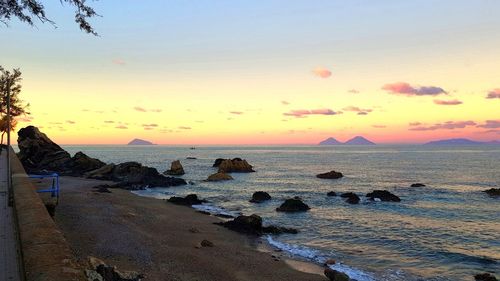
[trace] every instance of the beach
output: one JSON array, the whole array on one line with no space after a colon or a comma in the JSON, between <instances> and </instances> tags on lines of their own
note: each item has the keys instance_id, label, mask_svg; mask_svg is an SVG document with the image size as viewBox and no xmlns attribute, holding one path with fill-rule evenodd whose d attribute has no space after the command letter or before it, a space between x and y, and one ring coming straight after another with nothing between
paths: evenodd
<instances>
[{"instance_id":1,"label":"beach","mask_svg":"<svg viewBox=\"0 0 500 281\"><path fill-rule=\"evenodd\" d=\"M303 280L311 281L318 280L327 280L322 274L321 267L307 266L299 262L287 262L285 258L281 258L277 261L273 256L280 256L280 252L275 252L265 246L262 239L237 233L214 224L222 219L203 214L191 208L172 204L162 200L137 196L128 191L119 189L110 189L111 193L99 193L93 187L107 182L74 177L61 177L61 197L55 213L55 221L73 250L80 264L86 265L89 256L96 257L121 270L133 270L145 275L144 280ZM317 271L316 274L298 271L289 265L294 264L310 271ZM201 240L207 240L213 243L213 247L200 247ZM45 186L47 182L33 181L37 186Z\"/></svg>"}]
</instances>

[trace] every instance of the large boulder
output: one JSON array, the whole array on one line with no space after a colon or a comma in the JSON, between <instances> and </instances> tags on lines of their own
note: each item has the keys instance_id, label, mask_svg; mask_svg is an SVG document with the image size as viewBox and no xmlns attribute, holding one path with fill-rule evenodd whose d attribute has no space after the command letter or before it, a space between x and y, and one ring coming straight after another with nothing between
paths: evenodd
<instances>
[{"instance_id":1,"label":"large boulder","mask_svg":"<svg viewBox=\"0 0 500 281\"><path fill-rule=\"evenodd\" d=\"M351 280L348 275L342 272L337 271L327 267L324 271L324 275L331 281L347 281Z\"/></svg>"},{"instance_id":2,"label":"large boulder","mask_svg":"<svg viewBox=\"0 0 500 281\"><path fill-rule=\"evenodd\" d=\"M252 198L249 202L256 203L261 203L263 202L271 199L271 196L266 192L262 191L258 191L253 193Z\"/></svg>"},{"instance_id":3,"label":"large boulder","mask_svg":"<svg viewBox=\"0 0 500 281\"><path fill-rule=\"evenodd\" d=\"M352 192L347 192L349 193L344 193L340 195L343 198L347 198L346 201L347 203L352 204L358 204L360 201L360 197L354 193Z\"/></svg>"},{"instance_id":4,"label":"large boulder","mask_svg":"<svg viewBox=\"0 0 500 281\"><path fill-rule=\"evenodd\" d=\"M397 196L388 191L384 190L374 190L374 191L367 194L366 195L369 199L373 201L376 199L380 199L382 201L399 202L402 200Z\"/></svg>"},{"instance_id":5,"label":"large boulder","mask_svg":"<svg viewBox=\"0 0 500 281\"><path fill-rule=\"evenodd\" d=\"M500 188L492 188L490 189L482 191L489 195L492 196L500 196Z\"/></svg>"},{"instance_id":6,"label":"large boulder","mask_svg":"<svg viewBox=\"0 0 500 281\"><path fill-rule=\"evenodd\" d=\"M306 204L299 198L297 197L289 199L286 199L285 202L280 205L280 207L276 208L276 211L281 212L302 212L307 211L311 208Z\"/></svg>"},{"instance_id":7,"label":"large boulder","mask_svg":"<svg viewBox=\"0 0 500 281\"><path fill-rule=\"evenodd\" d=\"M497 278L493 275L489 273L484 273L480 274L476 274L474 277L475 281L497 281Z\"/></svg>"},{"instance_id":8,"label":"large boulder","mask_svg":"<svg viewBox=\"0 0 500 281\"><path fill-rule=\"evenodd\" d=\"M196 194L190 194L185 197L178 197L174 196L168 199L167 201L178 205L186 205L184 206L198 205L207 202L206 200L202 200L198 198Z\"/></svg>"},{"instance_id":9,"label":"large boulder","mask_svg":"<svg viewBox=\"0 0 500 281\"><path fill-rule=\"evenodd\" d=\"M233 158L235 159L228 159L224 160L220 163L218 167L219 167L218 172L229 173L244 173L255 172L253 169L252 165L248 164L246 160L238 158Z\"/></svg>"},{"instance_id":10,"label":"large boulder","mask_svg":"<svg viewBox=\"0 0 500 281\"><path fill-rule=\"evenodd\" d=\"M180 175L184 175L185 173L182 165L179 160L176 160L171 163L171 167L170 170L165 171L164 174L171 175L179 176Z\"/></svg>"},{"instance_id":11,"label":"large boulder","mask_svg":"<svg viewBox=\"0 0 500 281\"><path fill-rule=\"evenodd\" d=\"M219 165L226 159L221 158L217 158L212 166L213 167L219 167Z\"/></svg>"},{"instance_id":12,"label":"large boulder","mask_svg":"<svg viewBox=\"0 0 500 281\"><path fill-rule=\"evenodd\" d=\"M332 171L316 175L317 178L326 179L338 179L343 177L343 174L341 172L337 172L332 170Z\"/></svg>"},{"instance_id":13,"label":"large boulder","mask_svg":"<svg viewBox=\"0 0 500 281\"><path fill-rule=\"evenodd\" d=\"M412 186L410 187L426 187L426 185L422 183L414 183L410 185Z\"/></svg>"},{"instance_id":14,"label":"large boulder","mask_svg":"<svg viewBox=\"0 0 500 281\"><path fill-rule=\"evenodd\" d=\"M241 215L234 219L230 221L217 223L215 224L221 225L234 231L238 232L252 235L273 234L278 234L287 233L294 234L298 233L297 229L275 226L262 226L262 218L257 215L253 214L249 216Z\"/></svg>"},{"instance_id":15,"label":"large boulder","mask_svg":"<svg viewBox=\"0 0 500 281\"><path fill-rule=\"evenodd\" d=\"M233 178L228 174L222 172L218 172L218 173L213 174L208 177L207 180L208 181L220 181L233 180Z\"/></svg>"},{"instance_id":16,"label":"large boulder","mask_svg":"<svg viewBox=\"0 0 500 281\"><path fill-rule=\"evenodd\" d=\"M101 168L107 164L103 162L98 159L94 158L88 156L82 152L77 152L72 158L68 166L69 171L68 172L75 176L82 176L84 173Z\"/></svg>"}]
</instances>

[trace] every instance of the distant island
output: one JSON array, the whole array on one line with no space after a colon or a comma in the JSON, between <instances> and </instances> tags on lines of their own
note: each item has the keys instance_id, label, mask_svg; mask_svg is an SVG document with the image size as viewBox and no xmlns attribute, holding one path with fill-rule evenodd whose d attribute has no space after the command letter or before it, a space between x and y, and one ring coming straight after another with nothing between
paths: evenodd
<instances>
[{"instance_id":1,"label":"distant island","mask_svg":"<svg viewBox=\"0 0 500 281\"><path fill-rule=\"evenodd\" d=\"M319 145L375 145L375 143L361 136L357 136L343 143L336 140L335 138L331 137L320 142Z\"/></svg>"},{"instance_id":2,"label":"distant island","mask_svg":"<svg viewBox=\"0 0 500 281\"><path fill-rule=\"evenodd\" d=\"M127 144L130 145L157 145L150 142L145 140L139 139L135 138L137 139L134 139Z\"/></svg>"},{"instance_id":3,"label":"distant island","mask_svg":"<svg viewBox=\"0 0 500 281\"><path fill-rule=\"evenodd\" d=\"M463 138L456 138L452 139L448 139L433 141L423 144L426 145L500 145L500 141L492 141L486 142L474 141L469 139Z\"/></svg>"}]
</instances>

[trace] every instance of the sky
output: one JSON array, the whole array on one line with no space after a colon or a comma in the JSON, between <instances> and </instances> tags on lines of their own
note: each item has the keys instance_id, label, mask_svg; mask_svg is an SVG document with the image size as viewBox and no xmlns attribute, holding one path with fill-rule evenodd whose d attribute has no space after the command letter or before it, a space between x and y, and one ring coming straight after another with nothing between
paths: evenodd
<instances>
[{"instance_id":1,"label":"sky","mask_svg":"<svg viewBox=\"0 0 500 281\"><path fill-rule=\"evenodd\" d=\"M20 68L23 74L23 99L30 104L31 115L20 119L18 129L31 124L37 126L59 144L123 144L134 138L146 139L158 144L212 145L223 144L312 144L333 136L342 142L359 134L377 143L422 143L431 140L462 137L477 140L500 140L500 16L500 0L422 0L406 1L392 0L310 1L306 0L222 1L102 0L90 3L101 16L91 20L98 37L81 32L73 20L73 9L56 1L44 1L47 15L56 25L37 23L34 28L15 21L0 27L0 64L5 68Z\"/></svg>"}]
</instances>

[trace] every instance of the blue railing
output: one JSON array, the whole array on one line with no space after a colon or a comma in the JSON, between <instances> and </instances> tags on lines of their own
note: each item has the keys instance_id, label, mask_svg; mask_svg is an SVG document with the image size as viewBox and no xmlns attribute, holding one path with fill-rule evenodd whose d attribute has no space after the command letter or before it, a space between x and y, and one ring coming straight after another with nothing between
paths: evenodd
<instances>
[{"instance_id":1,"label":"blue railing","mask_svg":"<svg viewBox=\"0 0 500 281\"><path fill-rule=\"evenodd\" d=\"M56 172L52 174L42 175L34 175L36 174L29 175L28 174L29 178L42 179L48 178L52 178L52 184L50 188L46 189L37 190L38 193L51 193L51 197L56 197L58 200L59 196L59 190L60 192L59 182L59 176Z\"/></svg>"}]
</instances>

